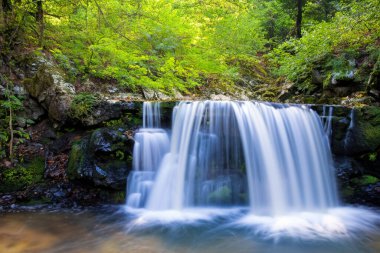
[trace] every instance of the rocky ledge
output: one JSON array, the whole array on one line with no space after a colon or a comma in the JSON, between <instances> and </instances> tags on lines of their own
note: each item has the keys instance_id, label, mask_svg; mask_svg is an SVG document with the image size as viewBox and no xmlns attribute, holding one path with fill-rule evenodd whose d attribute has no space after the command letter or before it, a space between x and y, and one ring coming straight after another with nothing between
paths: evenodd
<instances>
[{"instance_id":1,"label":"rocky ledge","mask_svg":"<svg viewBox=\"0 0 380 253\"><path fill-rule=\"evenodd\" d=\"M145 95L137 98L127 94L109 95L104 95L78 91L75 86L67 82L64 74L49 61L41 60L29 74L24 82L23 87L16 85L14 93L23 98L24 109L16 117L16 129L25 128L28 137L17 142L17 155L13 163L7 160L0 161L0 210L11 210L21 206L49 205L61 207L71 207L104 204L125 203L126 178L132 167L133 136L135 130L142 126L142 101L144 97L160 98L160 94L143 91ZM346 203L380 206L380 108L373 106L364 106L356 108L337 106L312 106L321 116L326 128L331 127L331 145L338 177L341 195ZM170 125L171 110L176 102L163 102L161 106L164 124ZM211 99L218 100L232 99L224 95L211 95ZM332 114L327 113L331 110Z\"/></svg>"}]
</instances>

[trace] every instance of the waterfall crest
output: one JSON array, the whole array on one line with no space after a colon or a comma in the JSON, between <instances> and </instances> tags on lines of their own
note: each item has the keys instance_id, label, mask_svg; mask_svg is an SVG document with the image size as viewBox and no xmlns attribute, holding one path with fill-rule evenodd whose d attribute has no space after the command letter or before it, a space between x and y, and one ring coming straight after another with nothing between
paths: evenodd
<instances>
[{"instance_id":1,"label":"waterfall crest","mask_svg":"<svg viewBox=\"0 0 380 253\"><path fill-rule=\"evenodd\" d=\"M278 215L301 211L320 211L338 205L338 200L333 165L327 136L319 116L307 106L284 105L255 102L215 101L198 101L194 102L181 102L173 109L173 120L170 138L165 130L159 128L159 121L153 115L159 115L157 104L144 104L144 127L135 134L134 171L130 176L128 183L128 205L135 207L144 207L151 210L179 210L189 207L249 205L251 212L260 215Z\"/></svg>"}]
</instances>

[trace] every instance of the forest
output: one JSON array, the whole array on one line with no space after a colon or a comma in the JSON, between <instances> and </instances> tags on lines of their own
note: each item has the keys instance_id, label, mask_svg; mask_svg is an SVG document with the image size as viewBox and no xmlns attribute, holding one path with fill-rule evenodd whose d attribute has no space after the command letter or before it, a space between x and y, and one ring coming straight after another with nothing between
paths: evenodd
<instances>
[{"instance_id":1,"label":"forest","mask_svg":"<svg viewBox=\"0 0 380 253\"><path fill-rule=\"evenodd\" d=\"M18 253L63 252L139 252L296 253L380 252L380 0L0 0L0 252Z\"/></svg>"},{"instance_id":2,"label":"forest","mask_svg":"<svg viewBox=\"0 0 380 253\"><path fill-rule=\"evenodd\" d=\"M209 94L222 94L238 99L258 99L263 101L358 105L378 103L380 94L380 3L376 0L209 0L129 0L2 0L0 7L0 75L1 85L0 116L0 139L2 148L13 144L13 134L25 139L29 135L15 125L14 115L23 111L22 99L14 89L29 82L32 76L25 73L44 58L50 59L57 66L67 82L74 85L76 91L74 117L81 118L103 93L114 93L143 94L142 99L153 99L145 96L145 92L159 92L162 97L171 99L182 98L209 98Z\"/></svg>"},{"instance_id":3,"label":"forest","mask_svg":"<svg viewBox=\"0 0 380 253\"><path fill-rule=\"evenodd\" d=\"M77 1L49 0L3 0L0 11L1 19L1 56L3 65L16 65L32 55L50 54L66 73L69 81L79 84L90 78L99 86L106 83L117 86L132 92L137 92L143 88L158 90L170 95L178 91L187 94L210 87L216 87L222 90L233 90L238 88L259 90L258 95L275 101L276 89L286 82L294 84L296 90L305 94L312 94L327 88L334 79L349 79L349 73L356 69L363 72L355 74L358 83L367 85L364 90L368 91L376 85L379 68L379 47L380 3L375 0L356 1L352 0L200 0L81 0ZM11 78L2 68L5 78Z\"/></svg>"}]
</instances>

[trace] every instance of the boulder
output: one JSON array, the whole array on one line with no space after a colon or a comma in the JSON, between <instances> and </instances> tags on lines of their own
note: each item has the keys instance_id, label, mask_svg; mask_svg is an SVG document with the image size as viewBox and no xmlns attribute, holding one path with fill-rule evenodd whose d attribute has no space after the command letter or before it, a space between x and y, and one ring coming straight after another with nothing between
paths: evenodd
<instances>
[{"instance_id":1,"label":"boulder","mask_svg":"<svg viewBox=\"0 0 380 253\"><path fill-rule=\"evenodd\" d=\"M380 108L373 106L365 106L367 107L355 108L351 110L347 108L340 109L340 111L345 111L346 115L338 114L334 114L332 125L333 123L332 144L332 149L333 153L341 155L356 156L372 152L374 152L380 148Z\"/></svg>"},{"instance_id":2,"label":"boulder","mask_svg":"<svg viewBox=\"0 0 380 253\"><path fill-rule=\"evenodd\" d=\"M135 109L135 103L131 102L116 102L104 100L99 100L88 113L79 119L77 119L81 125L86 126L95 126L103 122L122 117L123 113L127 111Z\"/></svg>"},{"instance_id":3,"label":"boulder","mask_svg":"<svg viewBox=\"0 0 380 253\"><path fill-rule=\"evenodd\" d=\"M88 181L97 186L101 186L118 190L122 190L125 189L127 176L132 166L132 160L133 146L134 142L131 138L126 129L120 128L101 128L96 130L88 137L73 145L70 155L67 172L70 180L81 180Z\"/></svg>"},{"instance_id":4,"label":"boulder","mask_svg":"<svg viewBox=\"0 0 380 253\"><path fill-rule=\"evenodd\" d=\"M30 79L24 80L24 85L29 94L38 101L39 104L48 112L49 118L56 122L62 123L66 122L71 102L75 94L75 89L73 85L65 81L64 74L56 67L50 63L43 63L38 69L34 77Z\"/></svg>"}]
</instances>

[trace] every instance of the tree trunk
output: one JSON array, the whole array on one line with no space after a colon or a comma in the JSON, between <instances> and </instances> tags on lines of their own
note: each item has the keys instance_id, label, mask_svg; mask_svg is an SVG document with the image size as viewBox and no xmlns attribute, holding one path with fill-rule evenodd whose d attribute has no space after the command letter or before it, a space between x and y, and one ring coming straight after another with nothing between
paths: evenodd
<instances>
[{"instance_id":1,"label":"tree trunk","mask_svg":"<svg viewBox=\"0 0 380 253\"><path fill-rule=\"evenodd\" d=\"M9 20L9 13L12 9L12 5L10 0L0 0L0 27L5 26L8 24Z\"/></svg>"},{"instance_id":2,"label":"tree trunk","mask_svg":"<svg viewBox=\"0 0 380 253\"><path fill-rule=\"evenodd\" d=\"M14 155L14 149L13 145L14 141L13 119L13 115L12 100L11 102L12 97L11 90L12 88L8 82L7 80L6 82L6 88L8 92L9 111L9 118L8 122L9 132L9 141L8 146L9 150L9 158L12 163L13 163Z\"/></svg>"},{"instance_id":3,"label":"tree trunk","mask_svg":"<svg viewBox=\"0 0 380 253\"><path fill-rule=\"evenodd\" d=\"M0 0L0 29L3 27L4 23L4 19L3 4L3 0Z\"/></svg>"},{"instance_id":4,"label":"tree trunk","mask_svg":"<svg viewBox=\"0 0 380 253\"><path fill-rule=\"evenodd\" d=\"M43 46L44 30L44 18L43 5L43 1L41 0L35 0L36 5L36 9L35 18L37 23L38 29L38 36L39 46L41 47Z\"/></svg>"},{"instance_id":5,"label":"tree trunk","mask_svg":"<svg viewBox=\"0 0 380 253\"><path fill-rule=\"evenodd\" d=\"M9 129L10 133L9 148L9 157L11 162L13 163L14 156L13 149L14 136L13 125L13 110L11 106L9 109Z\"/></svg>"},{"instance_id":6,"label":"tree trunk","mask_svg":"<svg viewBox=\"0 0 380 253\"><path fill-rule=\"evenodd\" d=\"M302 36L301 32L302 16L302 0L297 0L297 11L296 28L296 36L297 38L301 38Z\"/></svg>"}]
</instances>

